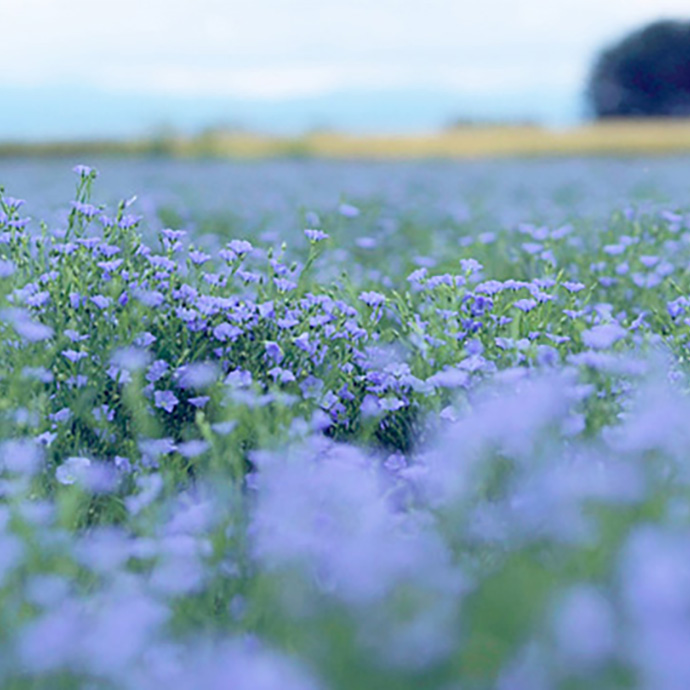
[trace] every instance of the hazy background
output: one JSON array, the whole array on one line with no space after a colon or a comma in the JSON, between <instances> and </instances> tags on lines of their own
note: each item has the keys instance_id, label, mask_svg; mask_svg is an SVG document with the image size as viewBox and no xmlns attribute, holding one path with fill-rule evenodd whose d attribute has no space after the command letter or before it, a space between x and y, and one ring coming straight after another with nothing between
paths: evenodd
<instances>
[{"instance_id":1,"label":"hazy background","mask_svg":"<svg viewBox=\"0 0 690 690\"><path fill-rule=\"evenodd\" d=\"M208 126L231 126L272 133L294 134L315 128L336 129L355 132L408 133L434 130L458 119L535 122L555 126L573 124L587 116L582 92L592 61L602 47L640 25L659 18L688 18L688 0L427 0L416 2L408 0L255 0L248 2L215 0L0 0L0 65L0 141L141 136L168 128L189 134Z\"/></svg>"}]
</instances>

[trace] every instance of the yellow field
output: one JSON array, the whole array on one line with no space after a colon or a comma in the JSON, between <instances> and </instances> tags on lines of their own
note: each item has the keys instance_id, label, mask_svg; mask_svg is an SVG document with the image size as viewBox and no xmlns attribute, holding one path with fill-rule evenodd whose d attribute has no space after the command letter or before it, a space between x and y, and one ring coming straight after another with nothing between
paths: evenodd
<instances>
[{"instance_id":1,"label":"yellow field","mask_svg":"<svg viewBox=\"0 0 690 690\"><path fill-rule=\"evenodd\" d=\"M25 155L89 155L110 154L157 155L181 157L211 157L249 159L269 157L325 157L366 159L467 158L518 156L601 155L668 154L690 152L690 119L680 120L620 121L591 124L569 129L554 130L531 126L468 126L425 135L375 136L356 136L338 133L314 133L296 138L280 138L247 133L212 132L189 138L179 137L125 141L64 142L48 144L0 144L0 156Z\"/></svg>"}]
</instances>

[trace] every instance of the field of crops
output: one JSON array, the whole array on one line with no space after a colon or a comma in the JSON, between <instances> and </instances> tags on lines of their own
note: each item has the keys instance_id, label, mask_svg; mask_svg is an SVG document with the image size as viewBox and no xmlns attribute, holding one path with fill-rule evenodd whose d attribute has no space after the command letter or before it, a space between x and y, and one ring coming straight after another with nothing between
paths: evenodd
<instances>
[{"instance_id":1,"label":"field of crops","mask_svg":"<svg viewBox=\"0 0 690 690\"><path fill-rule=\"evenodd\" d=\"M7 689L401 690L638 688L684 690L690 686L690 233L690 159L656 159L396 163L297 161L246 163L105 160L73 168L66 160L0 160L0 551L0 688Z\"/></svg>"}]
</instances>

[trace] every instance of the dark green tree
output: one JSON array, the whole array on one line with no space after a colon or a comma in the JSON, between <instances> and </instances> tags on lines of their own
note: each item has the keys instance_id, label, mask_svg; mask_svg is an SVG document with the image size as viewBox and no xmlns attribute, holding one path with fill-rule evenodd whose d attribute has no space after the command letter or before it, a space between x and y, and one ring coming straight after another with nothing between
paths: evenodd
<instances>
[{"instance_id":1,"label":"dark green tree","mask_svg":"<svg viewBox=\"0 0 690 690\"><path fill-rule=\"evenodd\" d=\"M591 73L587 90L588 100L594 115L599 118L624 117L690 117L690 22L672 21L659 21L639 29L616 44L604 50L596 60Z\"/></svg>"}]
</instances>

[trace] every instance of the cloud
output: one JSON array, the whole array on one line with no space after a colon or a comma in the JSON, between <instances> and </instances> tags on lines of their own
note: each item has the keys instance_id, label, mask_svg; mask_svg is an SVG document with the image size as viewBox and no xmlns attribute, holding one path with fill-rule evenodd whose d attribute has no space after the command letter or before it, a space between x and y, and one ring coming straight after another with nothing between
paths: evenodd
<instances>
[{"instance_id":1,"label":"cloud","mask_svg":"<svg viewBox=\"0 0 690 690\"><path fill-rule=\"evenodd\" d=\"M518 4L512 0L428 0L419 3L406 0L290 0L252 0L145 0L1 0L0 23L5 29L0 48L0 62L13 68L3 72L0 82L38 85L76 83L120 89L145 89L182 93L226 92L237 95L268 97L309 93L341 87L414 84L470 84L475 88L560 84L579 84L595 51L605 43L655 16L687 16L687 0L524 0Z\"/></svg>"}]
</instances>

